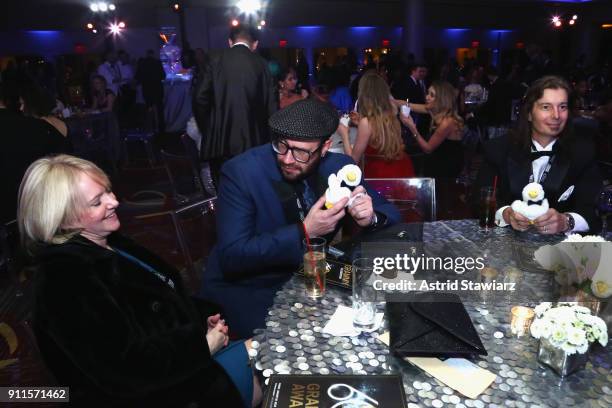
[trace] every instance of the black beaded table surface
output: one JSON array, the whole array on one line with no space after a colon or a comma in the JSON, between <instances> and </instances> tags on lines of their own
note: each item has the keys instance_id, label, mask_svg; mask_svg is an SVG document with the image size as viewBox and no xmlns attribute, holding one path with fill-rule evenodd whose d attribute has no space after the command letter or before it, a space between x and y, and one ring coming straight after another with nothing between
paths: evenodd
<instances>
[{"instance_id":1,"label":"black beaded table surface","mask_svg":"<svg viewBox=\"0 0 612 408\"><path fill-rule=\"evenodd\" d=\"M355 337L339 337L323 333L323 329L339 305L351 306L350 291L328 286L325 296L317 301L305 296L303 279L297 276L290 279L276 295L273 306L269 309L264 328L256 329L254 337L258 350L255 366L266 378L273 374L378 374L401 373L409 407L608 407L612 406L612 345L592 347L585 368L563 379L537 361L538 341L529 335L518 338L512 336L510 329L510 309L515 303L510 299L473 298L462 300L489 355L470 360L497 375L493 384L475 399L470 399L441 383L418 368L391 354L387 346L376 338L387 330L385 325L374 333L363 333ZM522 292L531 291L536 296L550 287L550 276L546 273L528 271L516 256L517 248L528 253L540 245L559 242L563 236L544 236L528 233L518 234L508 229L499 228L485 233L480 230L475 220L459 220L428 223L423 227L423 243L431 245L426 251L450 245L456 245L469 253L486 254L489 266L501 272L511 270L515 277L518 272ZM521 304L533 307L538 303L536 297ZM378 307L384 309L382 302Z\"/></svg>"}]
</instances>

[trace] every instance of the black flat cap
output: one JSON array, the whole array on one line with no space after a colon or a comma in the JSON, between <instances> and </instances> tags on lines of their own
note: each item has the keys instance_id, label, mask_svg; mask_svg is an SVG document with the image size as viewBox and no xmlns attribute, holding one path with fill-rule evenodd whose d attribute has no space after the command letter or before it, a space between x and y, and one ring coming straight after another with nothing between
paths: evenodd
<instances>
[{"instance_id":1,"label":"black flat cap","mask_svg":"<svg viewBox=\"0 0 612 408\"><path fill-rule=\"evenodd\" d=\"M294 103L275 113L270 117L268 123L270 127L273 138L287 138L287 139L308 141L315 140L324 140L333 134L336 130L339 124L339 117L335 108L330 104L319 101L313 98L308 98Z\"/></svg>"}]
</instances>

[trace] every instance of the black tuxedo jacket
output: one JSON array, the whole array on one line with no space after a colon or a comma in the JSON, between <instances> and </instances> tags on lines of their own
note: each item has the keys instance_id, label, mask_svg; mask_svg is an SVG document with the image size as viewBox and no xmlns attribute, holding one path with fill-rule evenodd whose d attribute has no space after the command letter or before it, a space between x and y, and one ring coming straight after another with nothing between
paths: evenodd
<instances>
[{"instance_id":1,"label":"black tuxedo jacket","mask_svg":"<svg viewBox=\"0 0 612 408\"><path fill-rule=\"evenodd\" d=\"M588 138L578 135L575 140L565 142L560 140L555 143L555 159L546 178L542 183L549 206L560 212L574 212L581 215L587 221L592 232L599 231L601 223L595 212L597 195L603 184L595 158L594 143ZM529 156L529 152L521 149L505 136L500 138L491 140L484 144L484 160L477 179L475 192L479 191L480 187L493 186L494 176L498 175L497 190L497 200L498 208L507 205L511 205L514 200L522 199L522 190L529 181L532 171L532 162ZM573 185L574 191L567 200L559 202L559 198Z\"/></svg>"},{"instance_id":2,"label":"black tuxedo jacket","mask_svg":"<svg viewBox=\"0 0 612 408\"><path fill-rule=\"evenodd\" d=\"M5 223L16 218L17 196L20 183L29 165L36 160L47 155L70 152L71 148L68 139L64 137L52 127L42 120L29 117L24 117L7 109L0 109L0 197L0 222Z\"/></svg>"},{"instance_id":3,"label":"black tuxedo jacket","mask_svg":"<svg viewBox=\"0 0 612 408\"><path fill-rule=\"evenodd\" d=\"M211 56L203 71L195 90L193 100L193 112L202 136L201 155L203 160L230 158L243 152L252 147L269 142L268 117L277 110L277 98L272 76L264 59L243 45L237 45Z\"/></svg>"},{"instance_id":4,"label":"black tuxedo jacket","mask_svg":"<svg viewBox=\"0 0 612 408\"><path fill-rule=\"evenodd\" d=\"M512 107L512 99L521 97L520 92L516 92L517 87L513 87L511 83L499 78L489 87L489 95L487 101L480 109L477 114L482 123L491 126L506 126L510 124Z\"/></svg>"},{"instance_id":5,"label":"black tuxedo jacket","mask_svg":"<svg viewBox=\"0 0 612 408\"><path fill-rule=\"evenodd\" d=\"M117 253L97 245L78 235L64 244L43 246L37 250L39 269L33 279L34 294L33 326L43 358L60 383L70 387L70 400L75 406L96 407L183 407L191 403L200 407L217 406L237 407L242 405L239 393L226 373L211 356L205 336L207 331L205 318L215 312L209 305L193 303L186 293L178 273L155 255L125 238L113 234L109 239L109 244L126 252L152 267L164 277L168 277L176 284L174 289L148 270Z\"/></svg>"}]
</instances>

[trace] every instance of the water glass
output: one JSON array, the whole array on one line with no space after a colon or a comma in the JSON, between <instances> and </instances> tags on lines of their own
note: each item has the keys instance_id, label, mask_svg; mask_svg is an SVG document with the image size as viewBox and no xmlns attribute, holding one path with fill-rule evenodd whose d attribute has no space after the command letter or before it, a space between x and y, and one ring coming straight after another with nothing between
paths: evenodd
<instances>
[{"instance_id":1,"label":"water glass","mask_svg":"<svg viewBox=\"0 0 612 408\"><path fill-rule=\"evenodd\" d=\"M319 298L323 296L325 292L327 266L325 249L326 241L324 238L316 237L309 240L304 240L304 262L303 266L305 281L305 287L306 295L311 298Z\"/></svg>"},{"instance_id":2,"label":"water glass","mask_svg":"<svg viewBox=\"0 0 612 408\"><path fill-rule=\"evenodd\" d=\"M605 240L608 230L607 221L608 217L612 211L612 184L603 188L599 194L597 203L598 211L602 221L602 228L601 235Z\"/></svg>"},{"instance_id":3,"label":"water glass","mask_svg":"<svg viewBox=\"0 0 612 408\"><path fill-rule=\"evenodd\" d=\"M352 268L352 295L353 301L352 305L353 311L353 326L358 329L367 330L374 328L376 311L376 292L373 286L373 283L377 275L374 273L373 260L370 258L360 258L353 261Z\"/></svg>"}]
</instances>

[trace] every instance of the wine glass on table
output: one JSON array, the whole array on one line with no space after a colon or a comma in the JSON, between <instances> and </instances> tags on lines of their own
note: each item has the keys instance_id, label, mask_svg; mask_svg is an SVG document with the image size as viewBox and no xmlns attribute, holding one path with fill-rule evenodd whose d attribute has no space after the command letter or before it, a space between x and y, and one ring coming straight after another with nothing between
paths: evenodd
<instances>
[{"instance_id":1,"label":"wine glass on table","mask_svg":"<svg viewBox=\"0 0 612 408\"><path fill-rule=\"evenodd\" d=\"M599 194L598 199L597 205L599 214L602 220L602 227L601 236L605 239L608 231L607 220L609 216L612 211L612 185L607 185L609 186L604 187Z\"/></svg>"}]
</instances>

